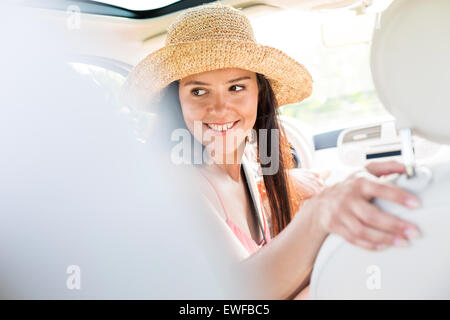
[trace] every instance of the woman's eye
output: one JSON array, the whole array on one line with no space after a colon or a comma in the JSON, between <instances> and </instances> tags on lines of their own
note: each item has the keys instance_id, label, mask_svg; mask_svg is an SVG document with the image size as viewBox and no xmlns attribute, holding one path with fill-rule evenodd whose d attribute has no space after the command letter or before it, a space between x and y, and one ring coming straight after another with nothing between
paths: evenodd
<instances>
[{"instance_id":1,"label":"woman's eye","mask_svg":"<svg viewBox=\"0 0 450 320\"><path fill-rule=\"evenodd\" d=\"M196 89L191 90L191 93L195 96L203 96L206 92L206 90L198 88L194 88ZM244 89L246 87L244 86L238 85L234 85L229 88L233 91L240 91Z\"/></svg>"},{"instance_id":2,"label":"woman's eye","mask_svg":"<svg viewBox=\"0 0 450 320\"><path fill-rule=\"evenodd\" d=\"M236 89L232 91L240 91L244 89L246 87L239 85L234 85L231 87L229 88L236 88Z\"/></svg>"},{"instance_id":3,"label":"woman's eye","mask_svg":"<svg viewBox=\"0 0 450 320\"><path fill-rule=\"evenodd\" d=\"M196 96L202 96L206 90L202 89L194 89L190 92Z\"/></svg>"}]
</instances>

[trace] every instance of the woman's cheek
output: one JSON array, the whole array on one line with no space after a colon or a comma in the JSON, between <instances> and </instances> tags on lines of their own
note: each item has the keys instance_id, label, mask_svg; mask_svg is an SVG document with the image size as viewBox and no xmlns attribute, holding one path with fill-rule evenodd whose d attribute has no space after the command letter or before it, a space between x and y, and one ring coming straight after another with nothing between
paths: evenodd
<instances>
[{"instance_id":1,"label":"woman's cheek","mask_svg":"<svg viewBox=\"0 0 450 320\"><path fill-rule=\"evenodd\" d=\"M251 102L247 116L248 128L246 129L250 129L253 128L256 121L257 115L257 99Z\"/></svg>"}]
</instances>

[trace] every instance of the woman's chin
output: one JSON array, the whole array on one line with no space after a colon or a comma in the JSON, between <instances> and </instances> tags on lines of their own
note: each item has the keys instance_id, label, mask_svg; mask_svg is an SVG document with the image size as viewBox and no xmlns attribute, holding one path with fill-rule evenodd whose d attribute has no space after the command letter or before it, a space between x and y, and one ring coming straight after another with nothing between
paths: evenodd
<instances>
[{"instance_id":1,"label":"woman's chin","mask_svg":"<svg viewBox=\"0 0 450 320\"><path fill-rule=\"evenodd\" d=\"M216 152L216 150L207 148L205 152L208 152L208 157L214 161L214 163L221 164L236 164L241 163L242 152L241 151L240 153L238 148L227 149L226 152Z\"/></svg>"}]
</instances>

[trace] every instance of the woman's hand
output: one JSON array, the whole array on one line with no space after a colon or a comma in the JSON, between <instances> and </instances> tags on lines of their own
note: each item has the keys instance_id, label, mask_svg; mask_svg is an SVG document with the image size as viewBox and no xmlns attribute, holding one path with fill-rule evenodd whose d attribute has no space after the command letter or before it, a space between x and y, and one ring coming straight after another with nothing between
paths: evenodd
<instances>
[{"instance_id":1,"label":"woman's hand","mask_svg":"<svg viewBox=\"0 0 450 320\"><path fill-rule=\"evenodd\" d=\"M408 239L413 238L419 234L419 230L414 224L384 212L371 203L372 198L379 198L395 202L409 208L416 208L420 204L417 197L391 184L353 175L342 182L325 188L316 196L306 201L307 207L313 211L314 219L320 230L326 233L336 233L357 246L371 250L379 250L391 245L400 246L408 246ZM378 177L383 175L395 173L404 173L405 169L401 163L395 161L370 163L366 168L368 172Z\"/></svg>"}]
</instances>

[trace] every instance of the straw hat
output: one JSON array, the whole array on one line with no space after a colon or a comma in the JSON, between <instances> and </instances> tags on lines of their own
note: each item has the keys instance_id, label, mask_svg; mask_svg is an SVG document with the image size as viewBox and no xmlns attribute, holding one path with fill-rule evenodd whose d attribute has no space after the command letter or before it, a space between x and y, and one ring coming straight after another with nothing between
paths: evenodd
<instances>
[{"instance_id":1,"label":"straw hat","mask_svg":"<svg viewBox=\"0 0 450 320\"><path fill-rule=\"evenodd\" d=\"M135 66L124 83L121 94L127 104L145 106L152 101L158 101L160 91L172 82L193 74L225 68L239 68L262 74L269 80L279 105L283 105L302 101L310 95L312 90L312 79L305 67L278 49L258 44L255 39L249 19L240 11L231 7L216 3L197 7L189 9L180 15L169 27L164 47L150 54Z\"/></svg>"}]
</instances>

